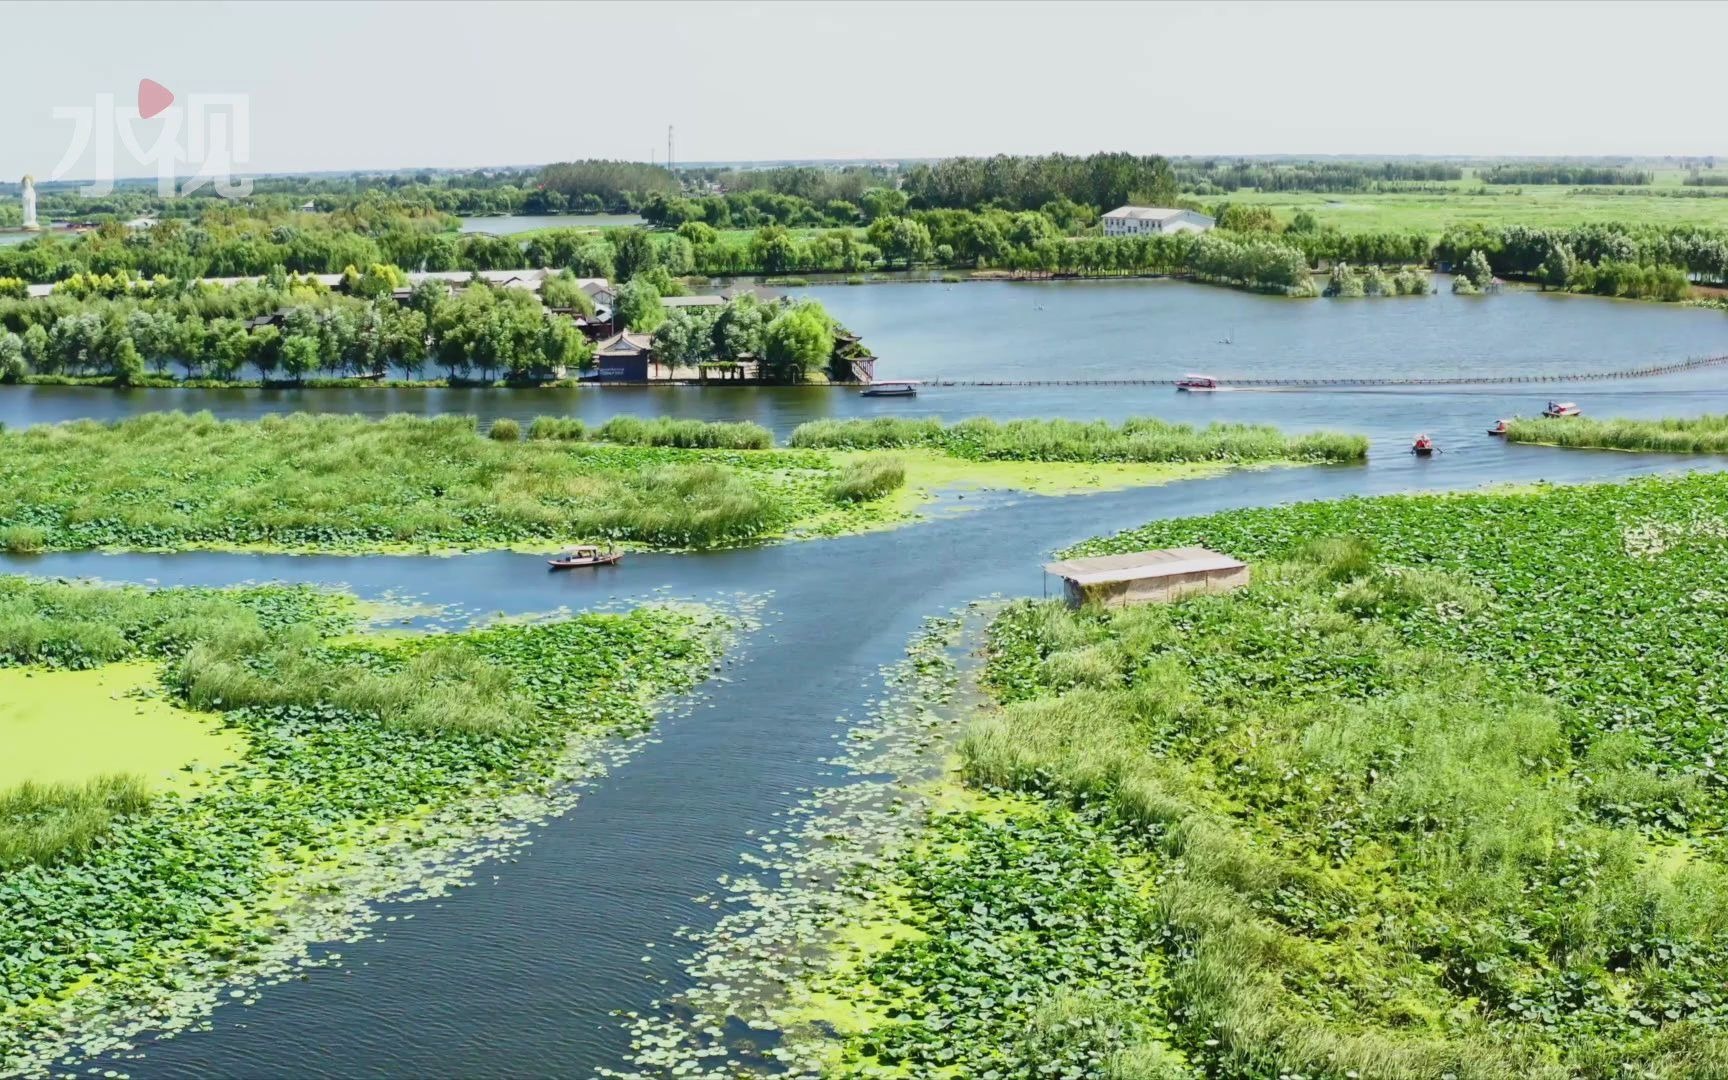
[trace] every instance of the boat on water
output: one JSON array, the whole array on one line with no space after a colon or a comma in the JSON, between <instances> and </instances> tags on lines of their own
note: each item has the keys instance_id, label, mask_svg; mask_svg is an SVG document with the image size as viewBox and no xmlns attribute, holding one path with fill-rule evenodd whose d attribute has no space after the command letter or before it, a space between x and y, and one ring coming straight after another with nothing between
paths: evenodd
<instances>
[{"instance_id":1,"label":"boat on water","mask_svg":"<svg viewBox=\"0 0 1728 1080\"><path fill-rule=\"evenodd\" d=\"M1544 411L1543 416L1551 418L1573 417L1582 416L1582 411L1576 403L1570 402L1560 402L1550 401Z\"/></svg>"},{"instance_id":2,"label":"boat on water","mask_svg":"<svg viewBox=\"0 0 1728 1080\"><path fill-rule=\"evenodd\" d=\"M1423 457L1433 456L1437 449L1431 437L1426 434L1420 434L1414 439L1411 450L1416 456Z\"/></svg>"},{"instance_id":3,"label":"boat on water","mask_svg":"<svg viewBox=\"0 0 1728 1080\"><path fill-rule=\"evenodd\" d=\"M1495 425L1487 430L1487 433L1492 436L1505 436L1509 428L1509 421L1503 418L1496 421Z\"/></svg>"},{"instance_id":4,"label":"boat on water","mask_svg":"<svg viewBox=\"0 0 1728 1080\"><path fill-rule=\"evenodd\" d=\"M622 559L623 553L614 549L603 550L597 547L584 545L569 548L549 560L549 569L556 570L616 564Z\"/></svg>"},{"instance_id":5,"label":"boat on water","mask_svg":"<svg viewBox=\"0 0 1728 1080\"><path fill-rule=\"evenodd\" d=\"M1207 375L1190 373L1185 375L1176 382L1176 390L1187 392L1208 392L1220 390L1217 378Z\"/></svg>"},{"instance_id":6,"label":"boat on water","mask_svg":"<svg viewBox=\"0 0 1728 1080\"><path fill-rule=\"evenodd\" d=\"M917 392L918 380L896 380L894 381L879 381L870 383L860 391L860 396L873 397L904 397L915 396Z\"/></svg>"}]
</instances>

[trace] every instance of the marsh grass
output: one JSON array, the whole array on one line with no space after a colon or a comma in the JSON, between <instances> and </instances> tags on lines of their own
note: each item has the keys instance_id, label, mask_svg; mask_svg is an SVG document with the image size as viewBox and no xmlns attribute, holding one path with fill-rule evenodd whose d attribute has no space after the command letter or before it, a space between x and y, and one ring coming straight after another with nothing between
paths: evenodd
<instances>
[{"instance_id":1,"label":"marsh grass","mask_svg":"<svg viewBox=\"0 0 1728 1080\"><path fill-rule=\"evenodd\" d=\"M515 442L521 438L521 430L519 422L509 417L501 417L494 420L488 430L488 437L495 441L504 442Z\"/></svg>"},{"instance_id":2,"label":"marsh grass","mask_svg":"<svg viewBox=\"0 0 1728 1080\"><path fill-rule=\"evenodd\" d=\"M254 545L335 551L376 550L402 544L461 547L615 539L694 547L741 542L775 530L823 503L819 479L798 488L800 472L831 470L832 462L809 455L724 456L657 445L612 446L562 441L564 437L498 440L480 437L473 418L274 416L257 421L219 421L207 414L156 413L108 424L82 421L0 434L0 526L13 543L56 549ZM753 425L713 425L632 421L607 424L611 435L647 444L687 442L713 446L765 445L767 433Z\"/></svg>"},{"instance_id":3,"label":"marsh grass","mask_svg":"<svg viewBox=\"0 0 1728 1080\"><path fill-rule=\"evenodd\" d=\"M581 441L587 437L587 427L582 420L572 417L538 416L532 421L528 433L529 439L567 441Z\"/></svg>"},{"instance_id":4,"label":"marsh grass","mask_svg":"<svg viewBox=\"0 0 1728 1080\"><path fill-rule=\"evenodd\" d=\"M1537 443L1573 448L1596 448L1669 453L1728 453L1728 414L1692 418L1640 419L1595 419L1586 417L1517 419L1508 424L1506 438L1513 442Z\"/></svg>"},{"instance_id":5,"label":"marsh grass","mask_svg":"<svg viewBox=\"0 0 1728 1080\"><path fill-rule=\"evenodd\" d=\"M108 774L80 783L25 783L0 792L0 869L28 863L46 866L85 855L116 819L143 810L151 799L143 779L130 774Z\"/></svg>"},{"instance_id":6,"label":"marsh grass","mask_svg":"<svg viewBox=\"0 0 1728 1080\"><path fill-rule=\"evenodd\" d=\"M1364 437L1327 432L1291 436L1269 425L1214 423L1201 428L1149 418L1132 418L1116 426L1103 421L970 419L945 428L938 420L888 417L862 420L818 420L798 426L788 444L795 447L844 449L931 448L972 460L1165 463L1194 462L1248 463L1274 461L1351 462L1366 459L1368 443Z\"/></svg>"},{"instance_id":7,"label":"marsh grass","mask_svg":"<svg viewBox=\"0 0 1728 1080\"><path fill-rule=\"evenodd\" d=\"M830 486L830 497L839 502L864 502L878 499L903 486L906 474L905 465L901 459L890 456L872 456L848 464Z\"/></svg>"},{"instance_id":8,"label":"marsh grass","mask_svg":"<svg viewBox=\"0 0 1728 1080\"><path fill-rule=\"evenodd\" d=\"M1268 1061L1286 1073L1397 1078L1579 1075L1579 1062L1612 1059L1613 1045L1658 1076L1685 1077L1694 1063L1728 1061L1728 1041L1678 1031L1664 1050L1648 1045L1639 1007L1599 1003L1593 1015L1529 1012L1559 988L1615 978L1634 999L1663 993L1661 967L1635 967L1653 935L1704 950L1728 929L1728 873L1711 861L1675 861L1636 824L1654 812L1685 815L1701 806L1696 780L1653 772L1630 735L1606 738L1578 759L1563 707L1506 683L1469 659L1408 644L1394 627L1478 616L1492 599L1464 578L1384 564L1359 540L1330 538L1297 546L1290 563L1257 565L1249 592L1109 612L1033 603L1011 609L993 627L989 678L1007 706L971 726L959 748L964 779L974 786L1047 798L1116 826L1124 846L1163 867L1157 902L1168 939L1166 1013L1098 1014L1110 1023L1170 1032L1188 1062L1221 1075L1253 1074ZM1160 1042L1144 1048L1157 1076L1169 1056Z\"/></svg>"},{"instance_id":9,"label":"marsh grass","mask_svg":"<svg viewBox=\"0 0 1728 1080\"><path fill-rule=\"evenodd\" d=\"M621 445L668 447L688 449L761 450L772 448L772 435L765 427L749 422L704 421L661 417L646 418L620 415L608 421L595 432L596 438Z\"/></svg>"}]
</instances>

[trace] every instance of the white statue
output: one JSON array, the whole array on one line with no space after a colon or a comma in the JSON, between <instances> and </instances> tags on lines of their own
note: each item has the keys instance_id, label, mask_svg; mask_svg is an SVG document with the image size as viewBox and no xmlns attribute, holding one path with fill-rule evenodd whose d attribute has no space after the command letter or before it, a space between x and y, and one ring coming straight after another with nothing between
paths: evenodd
<instances>
[{"instance_id":1,"label":"white statue","mask_svg":"<svg viewBox=\"0 0 1728 1080\"><path fill-rule=\"evenodd\" d=\"M22 228L26 230L38 230L40 227L37 221L36 210L36 196L33 177L26 174L22 179L22 193L23 219Z\"/></svg>"}]
</instances>

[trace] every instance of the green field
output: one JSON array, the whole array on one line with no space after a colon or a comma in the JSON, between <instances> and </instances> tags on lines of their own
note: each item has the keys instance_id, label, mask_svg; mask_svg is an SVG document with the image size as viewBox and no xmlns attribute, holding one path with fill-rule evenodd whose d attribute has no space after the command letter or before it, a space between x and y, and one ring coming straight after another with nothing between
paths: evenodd
<instances>
[{"instance_id":1,"label":"green field","mask_svg":"<svg viewBox=\"0 0 1728 1080\"><path fill-rule=\"evenodd\" d=\"M1680 183L1684 174L1675 169L1657 173L1656 182L1647 187L1602 188L1549 185L1503 186L1482 184L1467 172L1466 178L1447 184L1448 192L1334 194L1240 191L1217 197L1219 201L1271 207L1286 224L1301 210L1313 214L1321 224L1349 232L1413 230L1437 235L1450 227L1468 224L1561 227L1593 223L1623 223L1728 227L1728 188L1686 188Z\"/></svg>"}]
</instances>

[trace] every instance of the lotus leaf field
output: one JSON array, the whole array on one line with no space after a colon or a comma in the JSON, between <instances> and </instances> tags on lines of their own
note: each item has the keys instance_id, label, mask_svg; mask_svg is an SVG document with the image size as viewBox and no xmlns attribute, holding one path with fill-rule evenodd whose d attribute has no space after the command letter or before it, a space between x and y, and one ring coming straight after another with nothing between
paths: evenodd
<instances>
[{"instance_id":1,"label":"lotus leaf field","mask_svg":"<svg viewBox=\"0 0 1728 1080\"><path fill-rule=\"evenodd\" d=\"M416 871L461 852L532 807L554 807L571 780L603 768L608 746L651 725L654 700L692 686L716 661L729 620L701 609L649 608L536 623L385 637L355 633L355 605L338 595L303 588L257 587L233 590L111 588L0 577L0 665L54 669L150 661L161 665L160 695L216 717L245 741L237 761L217 768L194 792L155 791L124 775L0 792L0 1074L34 1073L89 1034L140 1025L176 1030L200 1010L194 992L294 964L300 942L337 937L365 898L425 884Z\"/></svg>"},{"instance_id":2,"label":"lotus leaf field","mask_svg":"<svg viewBox=\"0 0 1728 1080\"><path fill-rule=\"evenodd\" d=\"M994 701L960 735L957 760L922 820L884 859L861 859L827 903L836 944L825 961L795 977L780 1019L794 1074L889 1077L1242 1078L1695 1077L1728 1075L1728 858L1719 839L1728 811L1728 685L1722 678L1728 595L1728 477L1701 475L1602 486L1344 500L1166 521L1077 546L1077 555L1202 543L1253 562L1255 583L1237 593L1115 611L1016 601L993 619L982 683Z\"/></svg>"}]
</instances>

